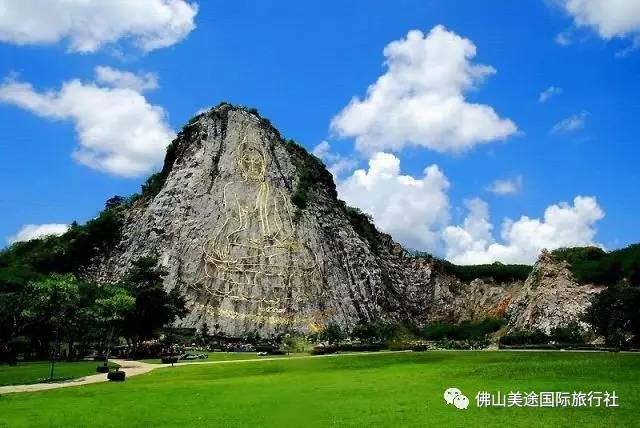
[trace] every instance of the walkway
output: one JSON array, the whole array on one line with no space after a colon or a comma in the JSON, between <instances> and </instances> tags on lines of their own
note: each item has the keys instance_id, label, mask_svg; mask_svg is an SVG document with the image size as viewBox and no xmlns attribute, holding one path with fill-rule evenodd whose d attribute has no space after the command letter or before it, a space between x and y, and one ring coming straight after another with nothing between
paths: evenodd
<instances>
[{"instance_id":1,"label":"walkway","mask_svg":"<svg viewBox=\"0 0 640 428\"><path fill-rule=\"evenodd\" d=\"M22 385L9 385L0 387L0 395L9 393L22 392L31 392L68 387L98 383L107 381L107 374L101 373L68 381L49 383L42 383ZM152 364L136 361L132 361L116 359L111 359L108 361L118 364L121 370L125 372L127 378L149 372L156 368L164 366L165 365Z\"/></svg>"},{"instance_id":2,"label":"walkway","mask_svg":"<svg viewBox=\"0 0 640 428\"><path fill-rule=\"evenodd\" d=\"M50 383L43 383L23 385L9 385L0 387L0 395L4 394L22 392L33 392L75 386L105 382L108 380L105 374L96 374L64 382ZM249 362L280 361L283 360L297 360L311 358L318 358L344 356L378 355L410 352L412 351L382 351L378 352L366 352L335 354L329 354L314 356L280 357L276 358L263 358L232 360L214 361L199 361L175 363L175 367L192 365L209 364L231 364ZM114 359L108 361L118 364L121 370L126 373L126 378L146 373L156 369L163 368L172 367L171 364L155 364L138 361Z\"/></svg>"}]
</instances>

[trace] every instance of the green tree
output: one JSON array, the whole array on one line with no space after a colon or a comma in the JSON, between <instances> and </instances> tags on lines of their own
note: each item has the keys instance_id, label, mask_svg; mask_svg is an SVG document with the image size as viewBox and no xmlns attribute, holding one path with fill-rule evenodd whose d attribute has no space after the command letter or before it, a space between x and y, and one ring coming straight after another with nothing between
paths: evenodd
<instances>
[{"instance_id":1,"label":"green tree","mask_svg":"<svg viewBox=\"0 0 640 428\"><path fill-rule=\"evenodd\" d=\"M77 318L78 305L80 298L78 281L74 275L68 274L63 275L53 274L41 280L30 282L27 287L28 303L21 314L35 325L44 327L41 335L50 342L53 335L53 349L51 355L51 362L50 379L52 379L56 360L58 356L60 340L72 326L72 322Z\"/></svg>"},{"instance_id":2,"label":"green tree","mask_svg":"<svg viewBox=\"0 0 640 428\"><path fill-rule=\"evenodd\" d=\"M135 299L127 289L119 285L109 285L104 287L101 291L102 296L96 299L92 308L97 320L105 327L103 330L107 335L107 344L105 365L107 365L109 356L115 339L123 328L123 324L126 314L133 309L136 303Z\"/></svg>"},{"instance_id":3,"label":"green tree","mask_svg":"<svg viewBox=\"0 0 640 428\"><path fill-rule=\"evenodd\" d=\"M633 335L637 340L640 336L640 311L637 310L640 306L640 288L623 285L617 285L606 289L592 298L591 304L584 314L584 320L593 326L597 333L603 336L607 345L619 347L624 346L627 335Z\"/></svg>"},{"instance_id":4,"label":"green tree","mask_svg":"<svg viewBox=\"0 0 640 428\"><path fill-rule=\"evenodd\" d=\"M319 336L320 340L323 340L329 342L329 344L334 344L339 342L345 339L345 335L343 331L340 326L334 323L329 323L322 331Z\"/></svg>"},{"instance_id":5,"label":"green tree","mask_svg":"<svg viewBox=\"0 0 640 428\"><path fill-rule=\"evenodd\" d=\"M392 323L383 321L367 322L360 321L353 329L351 333L351 336L364 342L373 343L386 342L392 339L399 334L400 330L401 330L399 325Z\"/></svg>"},{"instance_id":6,"label":"green tree","mask_svg":"<svg viewBox=\"0 0 640 428\"><path fill-rule=\"evenodd\" d=\"M21 263L8 263L0 259L0 354L5 354L6 357L16 354L12 347L12 340L21 334L26 325L26 319L22 316L24 305L28 302L25 291L28 283L43 277L34 272L27 266Z\"/></svg>"},{"instance_id":7,"label":"green tree","mask_svg":"<svg viewBox=\"0 0 640 428\"><path fill-rule=\"evenodd\" d=\"M550 337L554 342L559 343L571 343L575 344L580 343L584 343L584 333L582 329L577 322L573 322L564 326L558 326L550 330Z\"/></svg>"},{"instance_id":8,"label":"green tree","mask_svg":"<svg viewBox=\"0 0 640 428\"><path fill-rule=\"evenodd\" d=\"M165 271L157 267L158 261L153 257L143 257L134 261L122 284L135 299L135 305L124 315L124 332L133 349L133 356L137 355L141 342L152 337L155 330L174 321L176 317L180 317L186 314L185 300L176 287L168 292L163 289L163 280L166 275Z\"/></svg>"}]
</instances>

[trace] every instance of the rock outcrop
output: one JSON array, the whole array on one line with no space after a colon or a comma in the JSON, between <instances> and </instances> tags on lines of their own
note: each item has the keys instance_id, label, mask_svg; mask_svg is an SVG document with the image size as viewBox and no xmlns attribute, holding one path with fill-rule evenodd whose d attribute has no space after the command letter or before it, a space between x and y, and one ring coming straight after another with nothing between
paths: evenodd
<instances>
[{"instance_id":1,"label":"rock outcrop","mask_svg":"<svg viewBox=\"0 0 640 428\"><path fill-rule=\"evenodd\" d=\"M580 316L588 305L592 296L605 288L591 284L579 285L570 272L567 262L556 260L550 253L543 251L529 276L525 282L523 288L513 300L506 313L509 324L512 330L524 330L539 329L548 333L555 327L561 326L574 322L579 322Z\"/></svg>"},{"instance_id":2,"label":"rock outcrop","mask_svg":"<svg viewBox=\"0 0 640 428\"><path fill-rule=\"evenodd\" d=\"M132 259L145 255L157 255L168 273L165 284L167 288L178 287L187 298L189 313L178 325L195 327L205 323L229 334L235 335L255 331L265 334L294 330L309 331L331 322L350 328L358 322L388 319L419 325L434 320L458 321L492 315L507 315L513 328L548 327L573 318L584 306L589 293L573 282L566 269L556 268L546 258L540 261L527 281L500 284L480 279L467 283L439 270L437 260L430 257L414 257L388 236L378 232L365 216L338 200L333 180L320 161L292 142L285 141L271 124L251 111L224 104L196 117L183 130L169 148L162 172L156 176L145 193L125 210L121 239L111 252L93 263L89 275L100 281L116 280L123 275Z\"/></svg>"}]
</instances>

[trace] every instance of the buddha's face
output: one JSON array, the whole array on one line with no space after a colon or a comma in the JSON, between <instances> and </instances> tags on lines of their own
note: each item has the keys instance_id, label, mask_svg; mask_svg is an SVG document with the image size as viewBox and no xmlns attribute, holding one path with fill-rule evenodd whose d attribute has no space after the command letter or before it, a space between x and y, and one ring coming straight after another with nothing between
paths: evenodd
<instances>
[{"instance_id":1,"label":"buddha's face","mask_svg":"<svg viewBox=\"0 0 640 428\"><path fill-rule=\"evenodd\" d=\"M245 180L256 181L263 181L265 177L265 160L263 154L258 150L254 148L245 148L240 153L238 161L238 165L240 172Z\"/></svg>"}]
</instances>

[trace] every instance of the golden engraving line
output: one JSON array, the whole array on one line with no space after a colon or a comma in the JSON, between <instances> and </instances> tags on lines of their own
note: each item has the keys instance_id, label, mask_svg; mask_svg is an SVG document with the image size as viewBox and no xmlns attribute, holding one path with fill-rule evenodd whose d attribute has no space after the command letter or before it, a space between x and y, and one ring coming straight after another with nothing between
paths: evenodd
<instances>
[{"instance_id":1,"label":"golden engraving line","mask_svg":"<svg viewBox=\"0 0 640 428\"><path fill-rule=\"evenodd\" d=\"M267 314L262 316L292 320L298 308L308 302L312 297L316 300L325 294L321 286L317 257L312 250L298 238L292 215L293 209L288 196L280 189L273 190L267 178L267 159L259 148L249 146L245 139L237 149L235 167L242 179L238 182L230 181L223 186L223 207L224 217L210 239L205 242L202 249L203 279L192 287L221 301L227 299L233 302L257 303L259 310ZM226 318L247 320L254 319L247 313L238 318L238 312L219 308L213 312ZM255 200L245 193L255 191ZM258 316L255 320L264 320Z\"/></svg>"}]
</instances>

